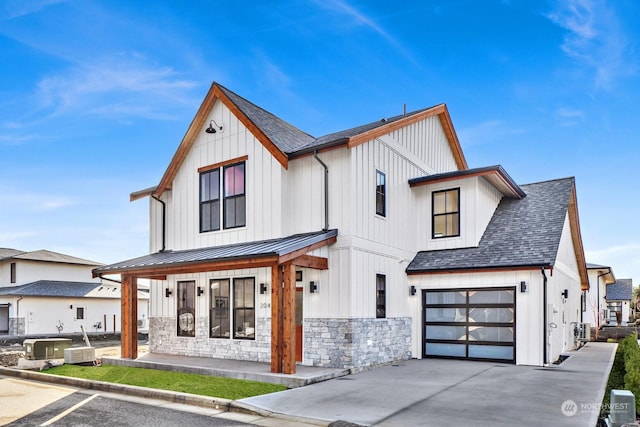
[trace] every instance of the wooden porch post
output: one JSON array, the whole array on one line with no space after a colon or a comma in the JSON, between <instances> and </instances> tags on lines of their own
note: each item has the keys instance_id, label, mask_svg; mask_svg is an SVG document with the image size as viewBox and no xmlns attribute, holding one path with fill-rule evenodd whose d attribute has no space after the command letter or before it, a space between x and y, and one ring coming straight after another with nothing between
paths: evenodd
<instances>
[{"instance_id":1,"label":"wooden porch post","mask_svg":"<svg viewBox=\"0 0 640 427\"><path fill-rule=\"evenodd\" d=\"M282 265L275 265L271 267L272 276L271 285L271 368L271 372L276 373L281 373L283 364L282 317Z\"/></svg>"},{"instance_id":2,"label":"wooden porch post","mask_svg":"<svg viewBox=\"0 0 640 427\"><path fill-rule=\"evenodd\" d=\"M284 365L283 370L285 374L294 374L296 371L296 356L295 351L296 347L295 318L296 306L295 302L296 292L295 269L291 262L284 265L283 311L283 363Z\"/></svg>"},{"instance_id":3,"label":"wooden porch post","mask_svg":"<svg viewBox=\"0 0 640 427\"><path fill-rule=\"evenodd\" d=\"M122 274L121 295L121 358L136 359L138 354L137 325L137 279L135 276Z\"/></svg>"}]
</instances>

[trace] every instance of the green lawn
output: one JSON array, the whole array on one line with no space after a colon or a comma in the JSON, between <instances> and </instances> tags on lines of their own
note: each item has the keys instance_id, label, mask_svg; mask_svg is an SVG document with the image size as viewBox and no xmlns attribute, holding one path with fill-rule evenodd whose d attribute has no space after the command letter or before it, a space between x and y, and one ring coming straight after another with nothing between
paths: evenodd
<instances>
[{"instance_id":1,"label":"green lawn","mask_svg":"<svg viewBox=\"0 0 640 427\"><path fill-rule=\"evenodd\" d=\"M159 370L108 365L104 365L97 367L65 364L61 366L52 368L43 372L49 374L79 378L158 389L229 399L233 400L285 390L285 386L274 384L244 380Z\"/></svg>"}]
</instances>

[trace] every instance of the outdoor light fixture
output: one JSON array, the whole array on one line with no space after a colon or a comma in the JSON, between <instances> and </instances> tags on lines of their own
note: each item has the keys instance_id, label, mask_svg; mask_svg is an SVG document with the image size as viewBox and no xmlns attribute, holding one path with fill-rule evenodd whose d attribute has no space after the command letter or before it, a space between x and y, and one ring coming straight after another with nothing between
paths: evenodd
<instances>
[{"instance_id":1,"label":"outdoor light fixture","mask_svg":"<svg viewBox=\"0 0 640 427\"><path fill-rule=\"evenodd\" d=\"M222 131L223 127L219 125L214 121L216 120L210 120L209 128L205 129L205 132L211 134L215 134L217 131L215 127L214 129L213 123L218 129L218 130Z\"/></svg>"},{"instance_id":2,"label":"outdoor light fixture","mask_svg":"<svg viewBox=\"0 0 640 427\"><path fill-rule=\"evenodd\" d=\"M267 285L264 283L260 283L260 294L265 294L267 291Z\"/></svg>"},{"instance_id":3,"label":"outdoor light fixture","mask_svg":"<svg viewBox=\"0 0 640 427\"><path fill-rule=\"evenodd\" d=\"M409 288L409 292L410 296L412 296L416 295L416 287L413 285L412 284Z\"/></svg>"},{"instance_id":4,"label":"outdoor light fixture","mask_svg":"<svg viewBox=\"0 0 640 427\"><path fill-rule=\"evenodd\" d=\"M310 293L318 293L318 286L319 282L314 281L310 281L309 283L309 287Z\"/></svg>"},{"instance_id":5,"label":"outdoor light fixture","mask_svg":"<svg viewBox=\"0 0 640 427\"><path fill-rule=\"evenodd\" d=\"M169 288L165 288L165 297L169 298L172 294L172 292Z\"/></svg>"},{"instance_id":6,"label":"outdoor light fixture","mask_svg":"<svg viewBox=\"0 0 640 427\"><path fill-rule=\"evenodd\" d=\"M568 297L568 289L564 289L564 291L562 293L563 298L567 299Z\"/></svg>"},{"instance_id":7,"label":"outdoor light fixture","mask_svg":"<svg viewBox=\"0 0 640 427\"><path fill-rule=\"evenodd\" d=\"M204 294L204 289L202 287L198 286L197 289L197 296L202 296L200 295Z\"/></svg>"},{"instance_id":8,"label":"outdoor light fixture","mask_svg":"<svg viewBox=\"0 0 640 427\"><path fill-rule=\"evenodd\" d=\"M73 305L69 305L69 309L73 309Z\"/></svg>"},{"instance_id":9,"label":"outdoor light fixture","mask_svg":"<svg viewBox=\"0 0 640 427\"><path fill-rule=\"evenodd\" d=\"M520 284L520 291L523 293L527 291L527 286L525 281L521 281Z\"/></svg>"}]
</instances>

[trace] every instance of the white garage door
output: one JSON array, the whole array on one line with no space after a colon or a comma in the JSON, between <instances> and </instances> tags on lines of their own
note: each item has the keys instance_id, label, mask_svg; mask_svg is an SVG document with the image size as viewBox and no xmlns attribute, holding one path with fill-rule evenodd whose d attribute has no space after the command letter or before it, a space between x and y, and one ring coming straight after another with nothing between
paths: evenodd
<instances>
[{"instance_id":1,"label":"white garage door","mask_svg":"<svg viewBox=\"0 0 640 427\"><path fill-rule=\"evenodd\" d=\"M503 288L427 290L423 290L423 317L424 321L423 338L423 357L432 357L515 362L515 287Z\"/></svg>"}]
</instances>

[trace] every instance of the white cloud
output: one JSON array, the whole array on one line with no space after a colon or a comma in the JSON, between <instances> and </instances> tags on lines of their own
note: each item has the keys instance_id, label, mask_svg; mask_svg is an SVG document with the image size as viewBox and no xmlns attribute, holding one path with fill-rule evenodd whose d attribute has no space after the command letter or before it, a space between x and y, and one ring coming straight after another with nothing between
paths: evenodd
<instances>
[{"instance_id":1,"label":"white cloud","mask_svg":"<svg viewBox=\"0 0 640 427\"><path fill-rule=\"evenodd\" d=\"M563 107L556 109L555 114L556 118L559 122L561 126L573 126L581 123L584 118L584 113L583 111L570 108L566 107Z\"/></svg>"},{"instance_id":2,"label":"white cloud","mask_svg":"<svg viewBox=\"0 0 640 427\"><path fill-rule=\"evenodd\" d=\"M635 74L637 66L628 61L630 45L628 38L613 9L607 6L606 2L591 0L559 0L556 9L547 15L550 20L567 31L561 47L564 52L587 66L594 74L594 80L596 87L608 88L616 78Z\"/></svg>"},{"instance_id":3,"label":"white cloud","mask_svg":"<svg viewBox=\"0 0 640 427\"><path fill-rule=\"evenodd\" d=\"M70 0L5 0L0 3L0 20L7 20L16 18L38 12L51 5L66 2Z\"/></svg>"}]
</instances>

